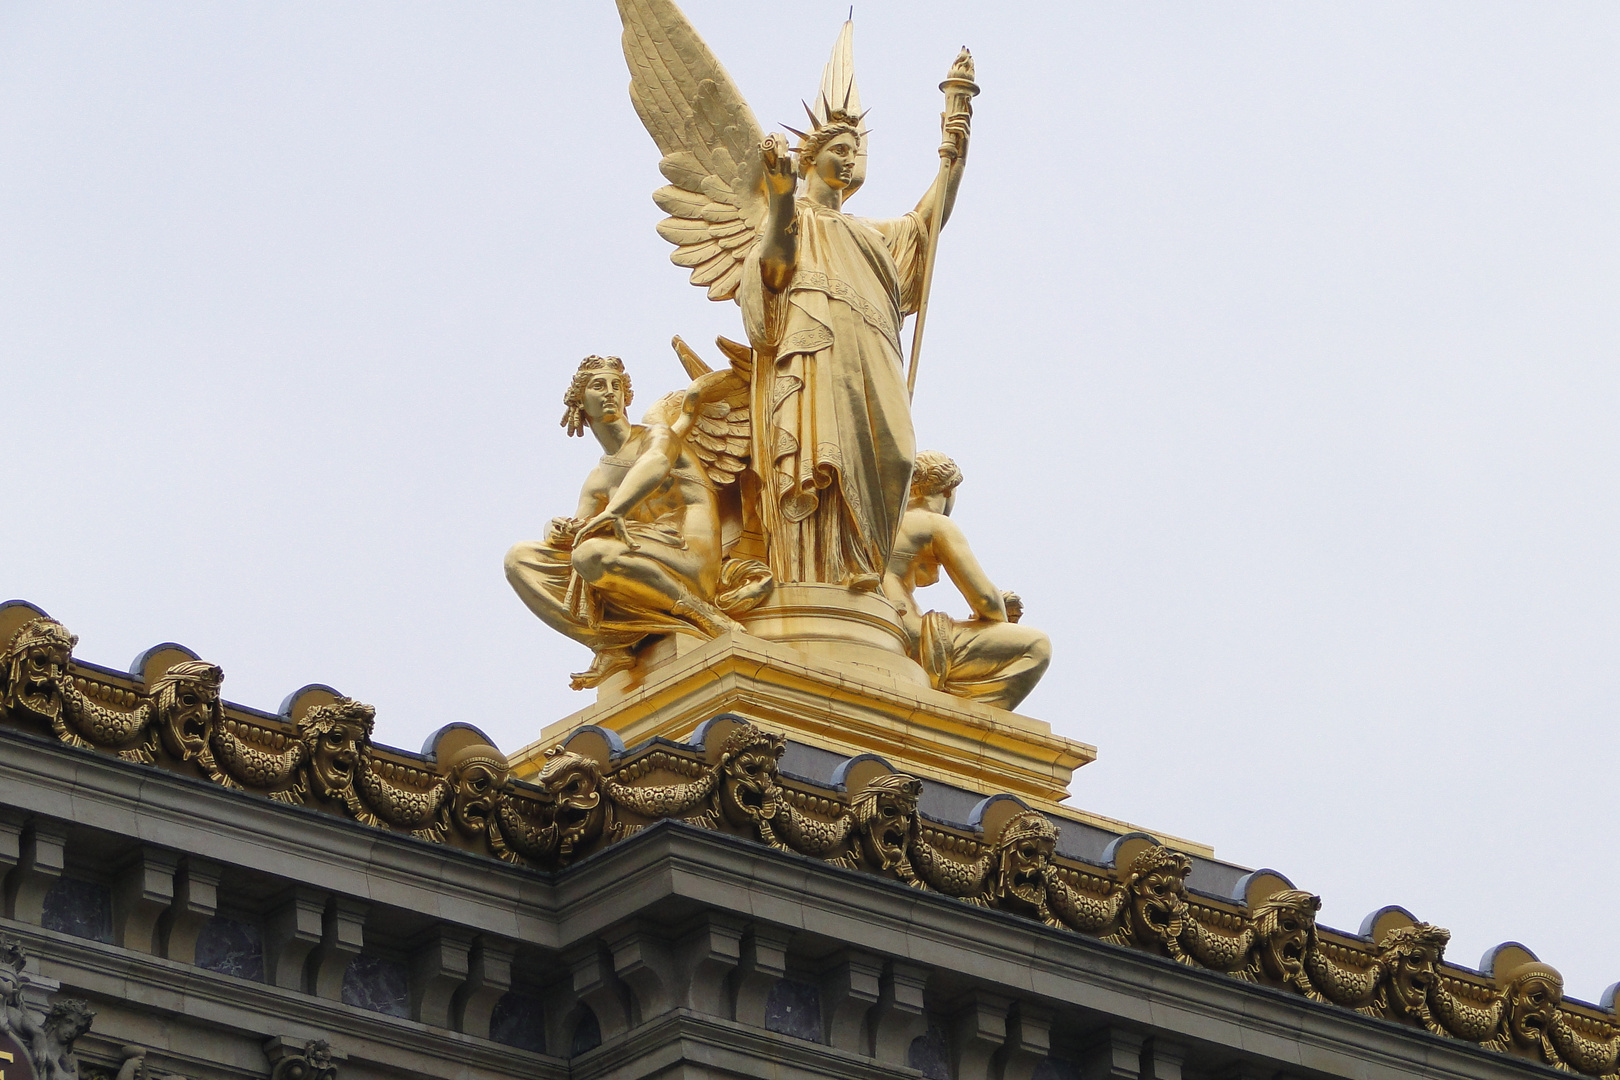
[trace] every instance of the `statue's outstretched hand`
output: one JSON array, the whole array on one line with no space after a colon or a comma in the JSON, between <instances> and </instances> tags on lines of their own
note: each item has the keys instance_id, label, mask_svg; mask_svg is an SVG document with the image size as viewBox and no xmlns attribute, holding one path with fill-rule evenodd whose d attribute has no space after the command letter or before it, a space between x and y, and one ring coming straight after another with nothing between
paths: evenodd
<instances>
[{"instance_id":1,"label":"statue's outstretched hand","mask_svg":"<svg viewBox=\"0 0 1620 1080\"><path fill-rule=\"evenodd\" d=\"M770 195L777 197L792 196L797 186L796 169L786 141L780 134L772 133L761 144L761 151L765 184Z\"/></svg>"}]
</instances>

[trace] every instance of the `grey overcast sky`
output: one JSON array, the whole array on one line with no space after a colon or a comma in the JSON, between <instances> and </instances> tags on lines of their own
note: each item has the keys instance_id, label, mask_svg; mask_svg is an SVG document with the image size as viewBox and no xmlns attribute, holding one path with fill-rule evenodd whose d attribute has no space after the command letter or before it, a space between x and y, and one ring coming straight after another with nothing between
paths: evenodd
<instances>
[{"instance_id":1,"label":"grey overcast sky","mask_svg":"<svg viewBox=\"0 0 1620 1080\"><path fill-rule=\"evenodd\" d=\"M1395 902L1455 932L1450 957L1471 965L1489 945L1517 938L1567 974L1571 994L1593 1000L1620 974L1615 928L1620 598L1620 5L1609 3L863 3L856 7L858 72L873 131L870 180L850 209L888 217L911 207L935 170L940 80L960 44L973 47L982 86L967 177L941 255L915 418L920 445L953 453L966 474L957 513L989 571L1055 639L1056 663L1023 710L1102 750L1073 785L1075 804L1211 844L1227 859L1276 868L1325 898L1324 922L1353 930L1367 911ZM80 656L121 667L148 644L175 639L225 666L228 697L269 710L298 685L323 681L379 707L378 739L411 748L446 721L476 722L512 749L588 701L565 686L587 656L531 618L501 577L503 551L570 507L596 449L557 427L567 374L586 352L624 355L644 405L681 382L668 337L741 336L736 310L688 285L653 230L657 154L630 107L612 3L0 1L0 445L6 464L0 592L37 602L81 635ZM688 0L686 9L768 125L796 124L845 13L845 0L773 4Z\"/></svg>"}]
</instances>

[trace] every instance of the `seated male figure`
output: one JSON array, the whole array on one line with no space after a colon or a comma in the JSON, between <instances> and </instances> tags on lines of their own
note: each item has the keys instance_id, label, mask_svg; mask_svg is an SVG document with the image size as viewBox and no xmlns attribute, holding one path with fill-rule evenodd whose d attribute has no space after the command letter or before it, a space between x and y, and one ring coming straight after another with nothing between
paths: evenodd
<instances>
[{"instance_id":1,"label":"seated male figure","mask_svg":"<svg viewBox=\"0 0 1620 1080\"><path fill-rule=\"evenodd\" d=\"M506 556L506 577L530 609L551 627L592 648L596 654L592 667L571 677L575 689L597 686L608 676L633 664L632 647L648 634L685 632L713 638L739 627L713 600L722 574L722 544L716 494L684 442L693 418L678 394L662 399L641 424L631 424L626 415L631 399L630 381L617 357L592 357L582 362L565 396L564 424L571 436L590 431L606 452L583 484L576 515L551 520L544 540L516 544Z\"/></svg>"},{"instance_id":2,"label":"seated male figure","mask_svg":"<svg viewBox=\"0 0 1620 1080\"><path fill-rule=\"evenodd\" d=\"M1017 706L1035 686L1050 663L1051 647L1046 633L1017 624L1023 608L1016 594L1001 592L983 571L960 528L949 516L962 475L953 460L938 452L924 451L916 456L908 508L904 513L883 581L884 595L894 604L912 644L913 657L927 670L932 686L945 692L1008 710ZM942 569L970 606L974 617L960 621L941 611L922 612L914 590L937 582Z\"/></svg>"}]
</instances>

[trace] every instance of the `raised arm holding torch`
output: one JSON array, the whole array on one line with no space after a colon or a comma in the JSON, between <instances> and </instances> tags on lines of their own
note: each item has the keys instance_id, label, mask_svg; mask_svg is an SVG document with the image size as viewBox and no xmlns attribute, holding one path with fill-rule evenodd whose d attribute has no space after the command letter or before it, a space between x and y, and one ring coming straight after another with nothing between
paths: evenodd
<instances>
[{"instance_id":1,"label":"raised arm holding torch","mask_svg":"<svg viewBox=\"0 0 1620 1080\"><path fill-rule=\"evenodd\" d=\"M967 149L973 99L981 90L974 80L974 65L969 49L963 47L940 88L946 95L946 108L942 116L943 140L939 150L941 164L937 179L917 209L927 212L928 234L920 296L916 315L907 380L908 395L913 398L941 227L950 212L961 177Z\"/></svg>"}]
</instances>

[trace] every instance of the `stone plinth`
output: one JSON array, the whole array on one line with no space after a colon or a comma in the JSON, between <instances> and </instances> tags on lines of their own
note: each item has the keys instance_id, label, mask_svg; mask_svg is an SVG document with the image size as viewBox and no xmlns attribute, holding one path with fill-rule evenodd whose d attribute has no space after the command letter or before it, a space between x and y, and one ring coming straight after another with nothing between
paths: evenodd
<instances>
[{"instance_id":1,"label":"stone plinth","mask_svg":"<svg viewBox=\"0 0 1620 1080\"><path fill-rule=\"evenodd\" d=\"M797 741L844 755L877 754L901 771L972 790L1008 792L1039 808L1052 809L1066 796L1073 770L1097 757L1092 746L1053 734L1048 723L942 693L929 687L921 669L902 653L882 647L882 628L864 615L845 619L858 641L818 639L837 623L831 614L818 623L787 618L803 598L789 594L777 609L763 609L749 624L768 633L804 635L775 641L739 632L701 643L685 638L668 638L653 647L660 652L602 687L598 702L545 728L539 741L512 756L514 770L521 776L537 771L543 751L583 724L615 730L628 746L654 737L681 738L718 713L734 712ZM873 612L888 606L878 597L862 597Z\"/></svg>"},{"instance_id":2,"label":"stone plinth","mask_svg":"<svg viewBox=\"0 0 1620 1080\"><path fill-rule=\"evenodd\" d=\"M854 592L840 585L802 583L778 586L766 601L741 619L750 636L788 645L820 664L854 669L862 678L875 676L886 682L888 677L924 687L929 685L928 675L908 654L908 640L889 601L879 594Z\"/></svg>"}]
</instances>

